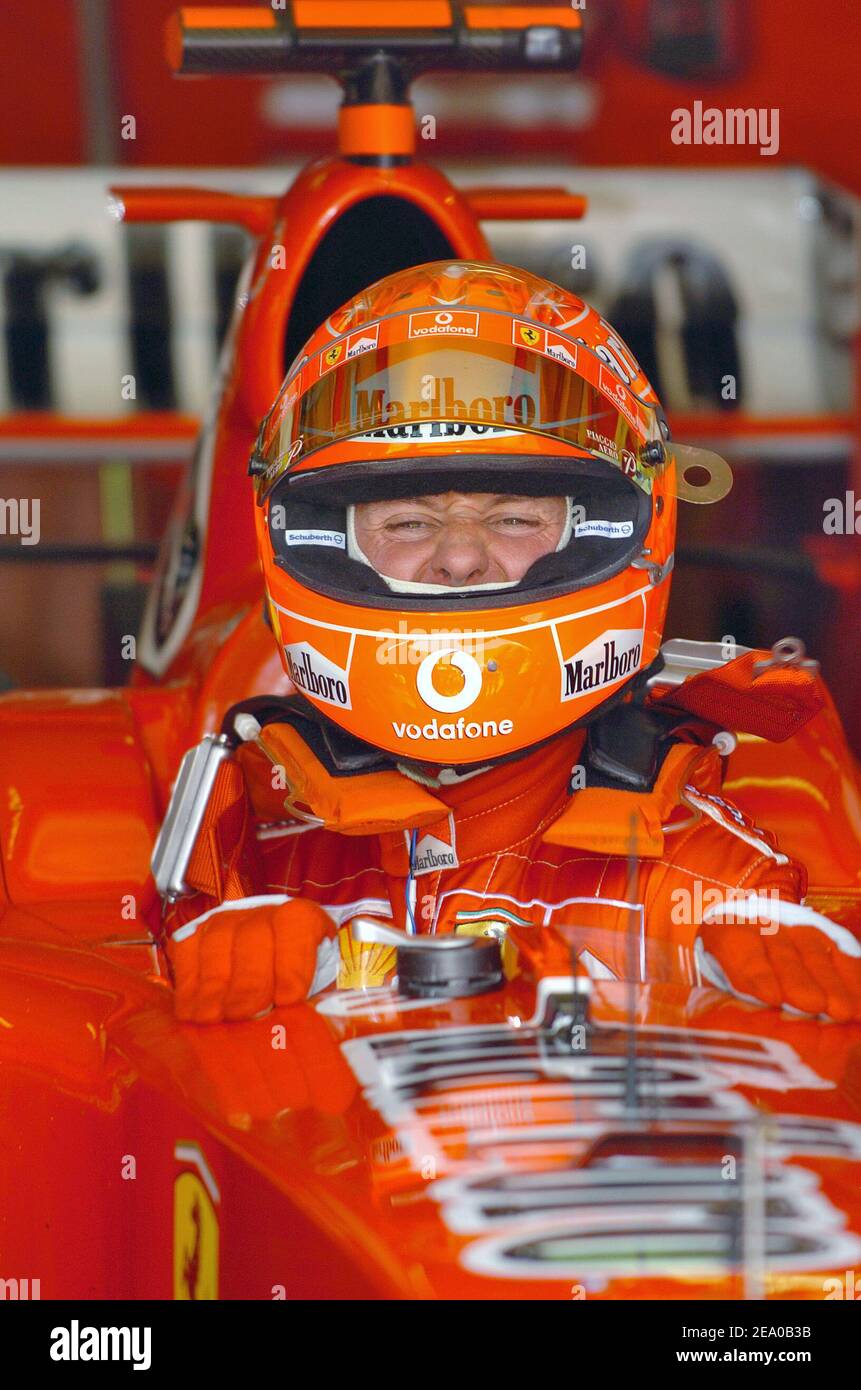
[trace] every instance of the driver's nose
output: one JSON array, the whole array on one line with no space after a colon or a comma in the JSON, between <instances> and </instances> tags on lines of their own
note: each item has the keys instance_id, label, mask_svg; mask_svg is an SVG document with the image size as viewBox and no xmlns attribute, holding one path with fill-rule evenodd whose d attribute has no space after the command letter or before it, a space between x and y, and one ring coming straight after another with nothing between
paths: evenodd
<instances>
[{"instance_id":1,"label":"driver's nose","mask_svg":"<svg viewBox=\"0 0 861 1390\"><path fill-rule=\"evenodd\" d=\"M489 558L482 526L466 521L453 521L441 528L429 565L428 581L458 587L482 582L486 578L489 567Z\"/></svg>"}]
</instances>

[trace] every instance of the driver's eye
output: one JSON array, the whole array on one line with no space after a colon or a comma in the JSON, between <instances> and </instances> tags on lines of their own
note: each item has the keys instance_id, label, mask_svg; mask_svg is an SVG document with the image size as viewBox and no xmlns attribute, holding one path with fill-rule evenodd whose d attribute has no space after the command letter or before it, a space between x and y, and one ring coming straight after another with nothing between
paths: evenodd
<instances>
[{"instance_id":1,"label":"driver's eye","mask_svg":"<svg viewBox=\"0 0 861 1390\"><path fill-rule=\"evenodd\" d=\"M406 532L408 533L428 529L432 523L426 519L412 518L392 521L386 524L386 530L390 532Z\"/></svg>"}]
</instances>

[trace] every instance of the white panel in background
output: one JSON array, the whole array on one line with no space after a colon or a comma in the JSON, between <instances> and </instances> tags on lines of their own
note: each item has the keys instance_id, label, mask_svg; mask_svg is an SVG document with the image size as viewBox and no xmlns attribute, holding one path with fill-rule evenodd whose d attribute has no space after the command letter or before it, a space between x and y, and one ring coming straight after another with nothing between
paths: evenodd
<instances>
[{"instance_id":1,"label":"white panel in background","mask_svg":"<svg viewBox=\"0 0 861 1390\"><path fill-rule=\"evenodd\" d=\"M216 366L216 306L214 292L214 266L212 229L210 224L185 222L171 225L167 228L168 248L167 278L171 317L171 336L177 403L179 410L195 413L211 392Z\"/></svg>"},{"instance_id":2,"label":"white panel in background","mask_svg":"<svg viewBox=\"0 0 861 1390\"><path fill-rule=\"evenodd\" d=\"M580 222L533 222L527 229L518 224L490 223L485 228L497 255L560 280L570 272L570 247L581 242L587 249L587 267L596 277L587 297L603 312L610 313L636 253L652 241L677 242L714 256L731 286L739 309L737 336L741 354L745 412L759 417L812 414L849 408L849 346L828 322L821 265L830 263L839 248L823 215L820 182L805 170L622 170L572 169L534 164L521 170L469 164L461 169L447 168L456 183L509 184L518 181L562 185L589 198L587 216ZM837 197L855 219L857 236L858 200L838 190ZM669 394L667 408L685 408Z\"/></svg>"},{"instance_id":3,"label":"white panel in background","mask_svg":"<svg viewBox=\"0 0 861 1390\"><path fill-rule=\"evenodd\" d=\"M740 354L744 413L761 417L848 410L851 378L850 334L857 313L857 265L851 231L841 237L823 211L822 184L807 171L770 168L742 170L585 169L522 159L497 165L481 161L447 162L446 171L456 185L559 184L590 199L587 215L581 222L496 222L485 225L495 256L571 285L571 246L585 244L591 285L585 296L603 312L610 312L632 266L656 240L681 244L715 258L739 305L736 338ZM0 257L15 247L48 252L74 241L91 249L98 259L103 282L93 296L81 296L66 286L49 291L50 348L55 408L71 414L113 415L135 406L120 399L119 378L131 368L126 230L105 214L107 184L185 184L275 194L289 186L299 165L253 170L48 170L0 173ZM213 371L216 304L211 230L204 225L174 224L166 238L177 400L183 410L203 411ZM677 379L680 359L678 304L668 284L655 299L663 350ZM857 224L857 199L832 189L847 225ZM669 410L684 408L690 390L668 385ZM7 371L0 359L0 407L9 408Z\"/></svg>"},{"instance_id":4,"label":"white panel in background","mask_svg":"<svg viewBox=\"0 0 861 1390\"><path fill-rule=\"evenodd\" d=\"M88 295L62 280L52 280L46 287L48 326L48 352L54 409L69 416L118 415L134 410L134 402L122 400L120 377L133 369L128 331L129 317L128 280L124 239L109 212L105 183L99 176L68 169L9 176L16 186L2 200L4 209L0 223L0 242L5 242L10 231L28 240L31 247L48 253L74 246L93 258L99 287Z\"/></svg>"}]
</instances>

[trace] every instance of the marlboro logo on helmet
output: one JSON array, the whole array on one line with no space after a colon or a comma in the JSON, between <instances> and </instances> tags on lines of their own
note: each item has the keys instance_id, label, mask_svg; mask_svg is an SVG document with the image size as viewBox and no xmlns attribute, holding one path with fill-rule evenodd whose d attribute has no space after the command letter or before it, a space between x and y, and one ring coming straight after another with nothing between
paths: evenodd
<instances>
[{"instance_id":1,"label":"marlboro logo on helmet","mask_svg":"<svg viewBox=\"0 0 861 1390\"><path fill-rule=\"evenodd\" d=\"M297 688L315 698L347 710L351 705L348 673L306 644L285 646L284 651L285 670Z\"/></svg>"},{"instance_id":2,"label":"marlboro logo on helmet","mask_svg":"<svg viewBox=\"0 0 861 1390\"><path fill-rule=\"evenodd\" d=\"M569 701L584 693L610 686L627 677L639 668L642 655L644 633L640 631L613 631L604 633L598 642L594 642L562 664L562 701Z\"/></svg>"},{"instance_id":3,"label":"marlboro logo on helmet","mask_svg":"<svg viewBox=\"0 0 861 1390\"><path fill-rule=\"evenodd\" d=\"M521 428L533 426L538 416L538 406L534 397L526 392L493 397L478 396L466 401L456 396L454 377L449 376L442 378L435 377L428 398L418 403L387 397L382 387L373 391L357 388L354 395L354 421L385 421L384 429L413 419L417 408L427 420L437 423L442 421L467 423L484 428L511 426Z\"/></svg>"}]
</instances>

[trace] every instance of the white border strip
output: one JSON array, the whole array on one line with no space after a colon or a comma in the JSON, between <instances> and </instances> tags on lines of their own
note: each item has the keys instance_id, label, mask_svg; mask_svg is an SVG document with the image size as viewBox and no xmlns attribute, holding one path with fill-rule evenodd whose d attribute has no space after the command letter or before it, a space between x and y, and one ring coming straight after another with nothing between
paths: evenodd
<instances>
[{"instance_id":1,"label":"white border strip","mask_svg":"<svg viewBox=\"0 0 861 1390\"><path fill-rule=\"evenodd\" d=\"M199 1145L193 1141L177 1141L174 1150L174 1157L179 1161L191 1164L198 1172L208 1192L214 1203L220 1204L221 1196L217 1182Z\"/></svg>"},{"instance_id":2,"label":"white border strip","mask_svg":"<svg viewBox=\"0 0 861 1390\"><path fill-rule=\"evenodd\" d=\"M498 630L482 630L485 639L513 636L571 622L619 607L637 598L642 598L657 586L648 584L643 587L610 602L576 613L550 618L534 623ZM275 601L267 589L267 598L279 612L290 618L313 627L349 634L367 636L376 639L383 637L394 642L407 642L427 639L427 633L423 630L420 636L392 634L384 625L377 629L367 629L342 625L313 618L286 608ZM665 582L671 570L658 583ZM416 618L428 616L424 611ZM385 617L390 610L382 610Z\"/></svg>"}]
</instances>

